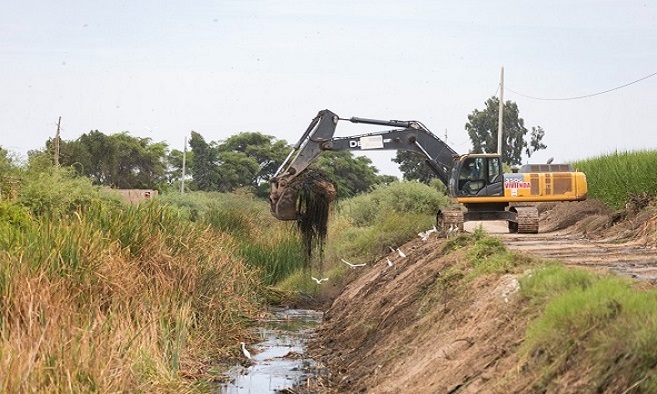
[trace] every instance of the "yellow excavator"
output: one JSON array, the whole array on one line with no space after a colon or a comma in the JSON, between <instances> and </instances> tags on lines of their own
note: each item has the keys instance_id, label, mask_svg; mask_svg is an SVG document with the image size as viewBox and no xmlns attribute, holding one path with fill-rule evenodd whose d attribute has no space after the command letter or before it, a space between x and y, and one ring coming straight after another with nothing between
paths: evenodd
<instances>
[{"instance_id":1,"label":"yellow excavator","mask_svg":"<svg viewBox=\"0 0 657 394\"><path fill-rule=\"evenodd\" d=\"M519 172L503 173L500 154L468 154L460 155L418 121L381 120L353 117L345 119L328 110L321 110L313 120L270 181L270 202L272 215L281 220L298 220L297 208L298 188L295 181L323 151L339 151L402 150L415 152L426 157L426 163L446 186L452 201L462 204L459 208L442 210L437 213L437 225L445 230L456 229L463 230L464 221L481 220L506 220L510 232L525 233L537 233L539 229L539 217L537 208L530 203L553 201L585 201L587 194L586 174L573 170L570 164L530 164L520 167ZM394 127L390 130L346 137L333 137L339 121ZM327 182L323 185L331 199L335 197L335 191L332 184Z\"/></svg>"}]
</instances>

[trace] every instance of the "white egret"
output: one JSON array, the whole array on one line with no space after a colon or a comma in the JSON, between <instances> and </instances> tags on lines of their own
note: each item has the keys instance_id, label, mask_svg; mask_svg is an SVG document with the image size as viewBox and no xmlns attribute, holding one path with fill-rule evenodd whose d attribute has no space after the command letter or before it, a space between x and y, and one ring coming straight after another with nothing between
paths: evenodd
<instances>
[{"instance_id":1,"label":"white egret","mask_svg":"<svg viewBox=\"0 0 657 394\"><path fill-rule=\"evenodd\" d=\"M315 281L317 284L321 284L322 282L327 281L330 279L328 278L323 278L319 279L311 276L311 279Z\"/></svg>"},{"instance_id":2,"label":"white egret","mask_svg":"<svg viewBox=\"0 0 657 394\"><path fill-rule=\"evenodd\" d=\"M245 357L250 360L252 359L250 352L246 349L245 344L244 342L240 342L242 351Z\"/></svg>"},{"instance_id":3,"label":"white egret","mask_svg":"<svg viewBox=\"0 0 657 394\"><path fill-rule=\"evenodd\" d=\"M356 264L351 263L347 261L342 258L341 257L341 261L346 264L351 268L354 269L358 267L362 267L366 265L366 263Z\"/></svg>"},{"instance_id":4,"label":"white egret","mask_svg":"<svg viewBox=\"0 0 657 394\"><path fill-rule=\"evenodd\" d=\"M387 264L390 268L391 267L395 264L389 259L391 258L387 257Z\"/></svg>"},{"instance_id":5,"label":"white egret","mask_svg":"<svg viewBox=\"0 0 657 394\"><path fill-rule=\"evenodd\" d=\"M428 239L429 235L429 233L425 232L422 232L418 233L418 235L421 239L422 241L426 241Z\"/></svg>"},{"instance_id":6,"label":"white egret","mask_svg":"<svg viewBox=\"0 0 657 394\"><path fill-rule=\"evenodd\" d=\"M406 256L406 254L399 248L395 249L401 258L405 258Z\"/></svg>"}]
</instances>

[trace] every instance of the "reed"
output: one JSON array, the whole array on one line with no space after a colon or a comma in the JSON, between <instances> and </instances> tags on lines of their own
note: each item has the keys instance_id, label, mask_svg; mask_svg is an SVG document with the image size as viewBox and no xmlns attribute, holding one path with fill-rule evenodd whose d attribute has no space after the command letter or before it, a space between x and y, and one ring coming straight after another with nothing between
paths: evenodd
<instances>
[{"instance_id":1,"label":"reed","mask_svg":"<svg viewBox=\"0 0 657 394\"><path fill-rule=\"evenodd\" d=\"M188 207L193 206L196 213L197 221L216 231L221 232L229 236L234 245L234 253L258 274L262 284L267 286L276 284L303 266L302 242L299 234L295 228L295 223L282 222L276 219L270 214L267 202L247 194L209 193L196 192L198 193L186 193L184 197L179 195L167 196L164 201L187 215Z\"/></svg>"},{"instance_id":2,"label":"reed","mask_svg":"<svg viewBox=\"0 0 657 394\"><path fill-rule=\"evenodd\" d=\"M629 194L638 194L647 193L651 195L657 195L657 173L654 169L657 165L657 151L651 150L623 152L618 151L605 155L574 163L578 170L582 171L586 174L589 192L589 196L600 200L615 208L622 208L628 200Z\"/></svg>"},{"instance_id":3,"label":"reed","mask_svg":"<svg viewBox=\"0 0 657 394\"><path fill-rule=\"evenodd\" d=\"M193 390L201 377L210 378L208 360L229 354L251 319L259 312L258 278L235 253L238 244L228 235L180 218L178 213L155 202L136 206L121 206L92 201L78 204L73 212L70 204L53 213L41 208L45 205L30 205L32 211L20 220L0 225L0 392L73 392L162 391L183 392Z\"/></svg>"},{"instance_id":4,"label":"reed","mask_svg":"<svg viewBox=\"0 0 657 394\"><path fill-rule=\"evenodd\" d=\"M397 247L417 236L417 232L427 230L436 224L436 211L449 203L447 198L436 189L418 182L406 181L379 186L370 193L354 197L339 203L338 210L331 224L327 249L327 258L338 262L340 257L363 261L372 262L389 252L389 247Z\"/></svg>"}]
</instances>

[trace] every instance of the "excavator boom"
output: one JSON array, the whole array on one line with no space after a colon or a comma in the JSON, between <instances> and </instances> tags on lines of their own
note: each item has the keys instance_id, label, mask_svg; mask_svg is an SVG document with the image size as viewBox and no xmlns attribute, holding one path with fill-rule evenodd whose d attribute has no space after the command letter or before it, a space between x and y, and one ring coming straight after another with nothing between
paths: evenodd
<instances>
[{"instance_id":1,"label":"excavator boom","mask_svg":"<svg viewBox=\"0 0 657 394\"><path fill-rule=\"evenodd\" d=\"M420 123L416 121L380 120L352 117L348 119L339 118L336 114L328 110L322 110L315 117L270 181L271 186L269 198L271 211L274 216L281 220L297 220L298 178L323 151L330 150L336 151L345 150L404 150L413 151L424 155L428 164L444 184L448 186L451 169L458 154ZM347 137L333 137L339 120L355 123L397 127L399 129ZM335 198L335 188L325 181L321 186L326 187L329 198Z\"/></svg>"}]
</instances>

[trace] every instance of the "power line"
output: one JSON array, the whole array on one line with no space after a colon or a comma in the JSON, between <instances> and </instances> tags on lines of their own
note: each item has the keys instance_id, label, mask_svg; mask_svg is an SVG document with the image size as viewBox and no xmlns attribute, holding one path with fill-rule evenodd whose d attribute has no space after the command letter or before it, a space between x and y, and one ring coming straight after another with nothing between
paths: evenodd
<instances>
[{"instance_id":1,"label":"power line","mask_svg":"<svg viewBox=\"0 0 657 394\"><path fill-rule=\"evenodd\" d=\"M498 92L499 92L500 86L502 84L498 83L497 88L495 92L492 96L492 97L496 97Z\"/></svg>"},{"instance_id":2,"label":"power line","mask_svg":"<svg viewBox=\"0 0 657 394\"><path fill-rule=\"evenodd\" d=\"M561 101L574 100L588 98L596 96L615 91L647 79L656 75L657 75L657 72L651 74L641 78L625 84L603 91L591 94L584 95L580 96L561 98L545 98L532 96L521 93L514 90L510 88L506 87L506 89L518 95L523 97L537 100L552 101Z\"/></svg>"}]
</instances>

